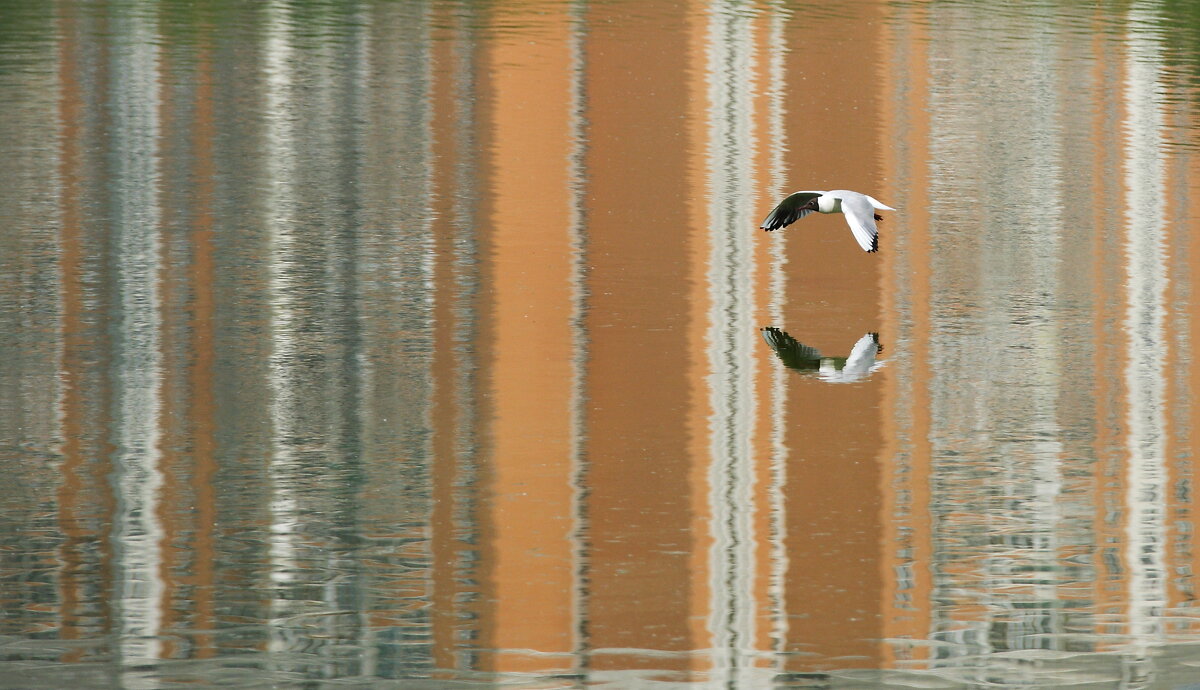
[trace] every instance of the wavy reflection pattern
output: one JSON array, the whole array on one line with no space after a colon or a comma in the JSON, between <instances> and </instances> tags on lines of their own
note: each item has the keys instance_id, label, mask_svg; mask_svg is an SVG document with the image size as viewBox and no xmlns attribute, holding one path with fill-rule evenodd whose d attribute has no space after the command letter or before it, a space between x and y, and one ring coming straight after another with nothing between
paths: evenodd
<instances>
[{"instance_id":1,"label":"wavy reflection pattern","mask_svg":"<svg viewBox=\"0 0 1200 690\"><path fill-rule=\"evenodd\" d=\"M777 2L593 3L297 3L278 0L256 6L136 8L122 2L9 9L0 59L0 217L0 411L0 515L1 675L28 686L345 682L759 685L1185 684L1196 664L1195 389L1192 220L1200 214L1189 25L1159 2L1093 8L859 1L798 10ZM754 230L767 207L794 185L869 187L901 210L885 219L882 252L863 257L836 218L815 217L771 236Z\"/></svg>"},{"instance_id":2,"label":"wavy reflection pattern","mask_svg":"<svg viewBox=\"0 0 1200 690\"><path fill-rule=\"evenodd\" d=\"M746 232L754 218L752 165L755 148L752 93L755 80L755 56L751 17L734 11L735 7L716 7L709 13L708 64L709 142L708 181L710 249L707 280L709 295L708 342L711 460L708 477L713 542L710 565L712 660L719 682L736 685L751 682L754 677L745 652L755 638L752 594L756 577L754 522L755 502L752 439L756 409L754 389L755 362L749 342L753 329L754 236Z\"/></svg>"},{"instance_id":3,"label":"wavy reflection pattern","mask_svg":"<svg viewBox=\"0 0 1200 690\"><path fill-rule=\"evenodd\" d=\"M118 577L113 605L118 624L122 664L131 670L123 681L131 687L154 687L157 682L134 669L161 657L164 610L163 552L164 528L161 522L163 475L159 462L162 371L161 262L158 149L160 96L157 81L158 51L151 39L157 30L149 16L124 12L119 19L132 41L114 54L112 94L113 130L119 139L113 144L115 183L113 218L116 285L114 396L115 419L113 444L115 448L113 482L116 501L112 539Z\"/></svg>"},{"instance_id":4,"label":"wavy reflection pattern","mask_svg":"<svg viewBox=\"0 0 1200 690\"><path fill-rule=\"evenodd\" d=\"M1166 258L1167 232L1162 200L1165 195L1164 128L1160 57L1162 48L1152 31L1152 18L1142 6L1130 8L1126 59L1125 182L1128 192L1126 217L1126 261L1128 362L1125 373L1128 396L1128 459L1126 489L1125 561L1128 565L1129 588L1128 621L1132 652L1137 659L1145 659L1152 645L1164 642L1164 622L1160 612L1168 606L1166 557L1168 476L1166 461L1166 401L1168 349L1165 300L1168 277Z\"/></svg>"}]
</instances>

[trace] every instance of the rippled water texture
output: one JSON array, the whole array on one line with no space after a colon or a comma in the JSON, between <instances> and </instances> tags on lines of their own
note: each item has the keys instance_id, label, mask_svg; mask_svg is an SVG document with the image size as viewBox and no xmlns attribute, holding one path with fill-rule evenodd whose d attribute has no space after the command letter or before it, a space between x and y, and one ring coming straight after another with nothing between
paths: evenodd
<instances>
[{"instance_id":1,"label":"rippled water texture","mask_svg":"<svg viewBox=\"0 0 1200 690\"><path fill-rule=\"evenodd\" d=\"M974 687L1195 688L1200 679L1196 489L1200 367L1190 348L1200 337L1200 149L1197 138L1200 14L1185 2L834 2L812 7L784 2L99 2L0 4L0 687L463 687ZM813 215L780 233L756 229L775 202L792 189L860 189L886 202L879 254L861 252L840 216Z\"/></svg>"}]
</instances>

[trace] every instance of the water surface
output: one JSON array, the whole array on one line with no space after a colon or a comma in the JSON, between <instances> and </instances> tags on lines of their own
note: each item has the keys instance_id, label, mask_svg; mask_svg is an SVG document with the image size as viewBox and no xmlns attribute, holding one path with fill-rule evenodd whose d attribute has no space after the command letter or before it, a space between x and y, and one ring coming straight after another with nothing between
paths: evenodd
<instances>
[{"instance_id":1,"label":"water surface","mask_svg":"<svg viewBox=\"0 0 1200 690\"><path fill-rule=\"evenodd\" d=\"M338 686L699 687L1184 687L1200 678L1194 447L1200 417L1193 271L1199 271L1200 163L1195 139L1200 18L1183 3L1040 3L1014 8L967 2L712 3L707 2L9 3L0 8L0 540L0 687ZM774 203L792 189L861 189L888 203L878 255L862 253L839 216L812 216L781 233L755 229Z\"/></svg>"}]
</instances>

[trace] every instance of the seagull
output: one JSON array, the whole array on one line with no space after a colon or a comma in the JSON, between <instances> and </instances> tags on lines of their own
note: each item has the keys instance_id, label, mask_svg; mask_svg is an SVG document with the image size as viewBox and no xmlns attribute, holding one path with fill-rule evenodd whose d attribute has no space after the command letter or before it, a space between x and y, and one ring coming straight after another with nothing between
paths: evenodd
<instances>
[{"instance_id":1,"label":"seagull","mask_svg":"<svg viewBox=\"0 0 1200 690\"><path fill-rule=\"evenodd\" d=\"M832 383L852 383L868 378L874 371L883 366L883 362L877 362L876 357L883 349L875 332L865 334L854 344L849 355L844 358L822 356L816 349L799 342L786 332L774 327L767 327L760 330L764 339L785 366L801 372L815 372L821 380Z\"/></svg>"},{"instance_id":2,"label":"seagull","mask_svg":"<svg viewBox=\"0 0 1200 690\"><path fill-rule=\"evenodd\" d=\"M870 196L849 190L799 191L788 196L772 210L760 226L762 230L771 231L785 227L814 211L826 214L842 212L859 245L867 252L878 251L878 233L875 221L882 220L881 216L874 213L872 209L895 210Z\"/></svg>"}]
</instances>

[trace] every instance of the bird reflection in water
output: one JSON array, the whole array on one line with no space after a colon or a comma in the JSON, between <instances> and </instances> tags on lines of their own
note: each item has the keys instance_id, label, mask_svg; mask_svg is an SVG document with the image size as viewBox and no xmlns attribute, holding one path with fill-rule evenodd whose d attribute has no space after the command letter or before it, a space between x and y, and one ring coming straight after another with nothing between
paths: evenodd
<instances>
[{"instance_id":1,"label":"bird reflection in water","mask_svg":"<svg viewBox=\"0 0 1200 690\"><path fill-rule=\"evenodd\" d=\"M883 349L877 333L872 332L864 335L854 344L848 357L825 357L814 348L803 344L784 331L773 326L760 329L764 339L774 351L784 365L805 374L814 374L824 381L834 383L847 383L865 380L875 371L883 366L883 362L877 360L877 356Z\"/></svg>"}]
</instances>

